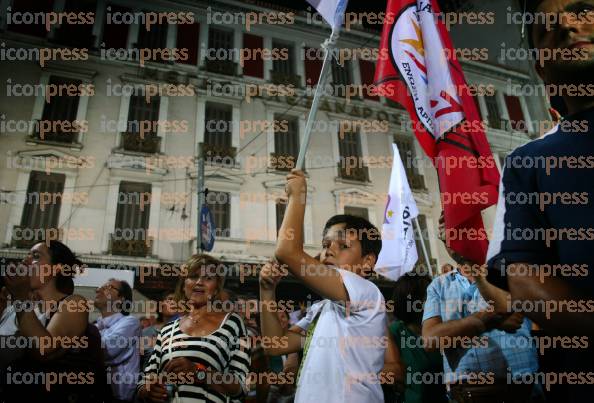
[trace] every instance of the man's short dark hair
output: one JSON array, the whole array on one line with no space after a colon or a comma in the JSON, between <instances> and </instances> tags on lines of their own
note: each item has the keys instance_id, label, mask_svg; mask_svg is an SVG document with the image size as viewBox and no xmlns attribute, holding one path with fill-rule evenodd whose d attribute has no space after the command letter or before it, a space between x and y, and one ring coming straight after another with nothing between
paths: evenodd
<instances>
[{"instance_id":1,"label":"man's short dark hair","mask_svg":"<svg viewBox=\"0 0 594 403\"><path fill-rule=\"evenodd\" d=\"M133 295L133 291L130 285L126 281L122 280L115 280L119 282L118 292L118 296L123 298L121 313L126 316L129 315L132 308Z\"/></svg>"},{"instance_id":2,"label":"man's short dark hair","mask_svg":"<svg viewBox=\"0 0 594 403\"><path fill-rule=\"evenodd\" d=\"M361 217L350 215L335 215L328 220L325 225L323 231L324 237L330 227L337 224L345 224L345 231L356 231L361 245L362 256L366 256L368 254L373 254L377 260L382 247L381 234L377 228L367 220Z\"/></svg>"}]
</instances>

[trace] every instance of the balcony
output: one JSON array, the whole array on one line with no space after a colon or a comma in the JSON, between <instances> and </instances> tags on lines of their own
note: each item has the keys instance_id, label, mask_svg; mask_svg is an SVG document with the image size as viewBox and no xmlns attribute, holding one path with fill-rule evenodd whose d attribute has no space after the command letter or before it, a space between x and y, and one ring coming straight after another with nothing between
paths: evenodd
<instances>
[{"instance_id":1,"label":"balcony","mask_svg":"<svg viewBox=\"0 0 594 403\"><path fill-rule=\"evenodd\" d=\"M152 250L153 240L149 238L148 240L136 239L122 239L114 234L110 234L110 238L109 253L113 255L136 257L146 257L152 255Z\"/></svg>"},{"instance_id":2,"label":"balcony","mask_svg":"<svg viewBox=\"0 0 594 403\"><path fill-rule=\"evenodd\" d=\"M301 88L301 76L294 74L281 72L270 70L270 75L272 83L278 85L292 85L296 88Z\"/></svg>"},{"instance_id":3,"label":"balcony","mask_svg":"<svg viewBox=\"0 0 594 403\"><path fill-rule=\"evenodd\" d=\"M227 60L205 60L205 70L209 72L214 73L232 76L237 76L237 63Z\"/></svg>"},{"instance_id":4,"label":"balcony","mask_svg":"<svg viewBox=\"0 0 594 403\"><path fill-rule=\"evenodd\" d=\"M126 151L138 152L148 154L155 154L160 152L161 148L161 137L154 135L148 135L143 138L137 133L122 133L121 147Z\"/></svg>"},{"instance_id":5,"label":"balcony","mask_svg":"<svg viewBox=\"0 0 594 403\"><path fill-rule=\"evenodd\" d=\"M237 151L236 147L224 146L219 146L206 143L201 143L201 149L202 155L206 162L212 161L213 158L220 159L231 159L235 160L236 153Z\"/></svg>"},{"instance_id":6,"label":"balcony","mask_svg":"<svg viewBox=\"0 0 594 403\"><path fill-rule=\"evenodd\" d=\"M339 177L342 179L360 182L369 182L370 180L369 175L369 171L367 166L346 167L340 162L337 163L339 173Z\"/></svg>"},{"instance_id":7,"label":"balcony","mask_svg":"<svg viewBox=\"0 0 594 403\"><path fill-rule=\"evenodd\" d=\"M42 134L39 129L41 121L37 120L37 128L32 137L33 140L45 142L51 142L67 144L73 144L77 142L78 136L78 132L69 131L67 132L58 130L53 132L47 132Z\"/></svg>"},{"instance_id":8,"label":"balcony","mask_svg":"<svg viewBox=\"0 0 594 403\"><path fill-rule=\"evenodd\" d=\"M293 155L276 153L270 153L270 168L280 171L284 171L289 172L295 167L297 158Z\"/></svg>"}]
</instances>

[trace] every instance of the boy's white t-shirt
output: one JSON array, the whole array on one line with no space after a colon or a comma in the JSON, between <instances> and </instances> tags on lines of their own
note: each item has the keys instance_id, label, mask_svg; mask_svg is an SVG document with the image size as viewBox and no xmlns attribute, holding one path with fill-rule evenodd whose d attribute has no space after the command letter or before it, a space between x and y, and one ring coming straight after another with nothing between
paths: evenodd
<instances>
[{"instance_id":1,"label":"boy's white t-shirt","mask_svg":"<svg viewBox=\"0 0 594 403\"><path fill-rule=\"evenodd\" d=\"M349 296L349 306L347 310L344 305L327 299L313 304L306 316L295 325L307 331L319 312L319 317L304 361L300 372L296 395L294 403L362 403L383 403L384 399L379 376L384 364L384 356L387 343L385 331L386 323L385 303L382 294L375 284L349 271L337 269L341 275L345 287Z\"/></svg>"}]
</instances>

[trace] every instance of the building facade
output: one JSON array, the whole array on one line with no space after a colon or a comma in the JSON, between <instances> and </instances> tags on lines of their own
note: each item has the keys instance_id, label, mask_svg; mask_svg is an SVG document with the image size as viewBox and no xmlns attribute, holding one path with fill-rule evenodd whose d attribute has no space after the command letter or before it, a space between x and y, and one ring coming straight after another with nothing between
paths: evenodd
<instances>
[{"instance_id":1,"label":"building facade","mask_svg":"<svg viewBox=\"0 0 594 403\"><path fill-rule=\"evenodd\" d=\"M288 9L263 2L215 1L157 1L153 2L57 0L51 1L1 0L2 68L0 155L0 256L6 260L22 258L34 240L49 236L63 240L91 267L136 268L141 279L138 287L150 295L172 286L174 269L195 251L198 213L196 156L204 155L206 199L216 221L217 237L212 254L228 263L234 272L230 283L255 293L256 267L271 257L284 211L284 178L296 158L322 63L320 45L330 33L309 11ZM331 215L345 213L360 215L381 227L390 171L391 143L397 142L421 215L422 234L435 270L449 260L437 237L437 223L441 208L436 173L415 140L405 110L360 88L373 84L375 62L359 49L377 50L379 43L378 31L357 24L342 34L338 46L352 51L342 55L343 65L334 64L313 132L306 163L309 196L304 228L306 249L315 256L320 249L323 224ZM528 64L510 64L491 58L462 62L468 83L490 90L475 96L498 166L510 151L540 133L536 123L546 117L545 97L518 96L509 88L537 84ZM73 14L78 23L54 23L48 15ZM455 45L470 33L458 26L453 32ZM484 46L497 52L497 40ZM519 42L519 31L515 32L505 32ZM247 15L257 15L256 24Z\"/></svg>"}]
</instances>

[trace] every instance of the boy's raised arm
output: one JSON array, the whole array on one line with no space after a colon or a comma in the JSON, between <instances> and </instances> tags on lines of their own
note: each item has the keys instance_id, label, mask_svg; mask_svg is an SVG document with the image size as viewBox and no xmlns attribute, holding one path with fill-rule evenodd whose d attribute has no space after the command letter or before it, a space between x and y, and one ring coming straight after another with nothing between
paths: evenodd
<instances>
[{"instance_id":1,"label":"boy's raised arm","mask_svg":"<svg viewBox=\"0 0 594 403\"><path fill-rule=\"evenodd\" d=\"M339 272L321 263L306 253L303 248L303 230L307 191L305 177L302 171L292 170L287 177L286 191L288 196L288 204L279 233L275 252L275 256L280 262L285 263L292 274L323 297L336 301L348 302L349 297Z\"/></svg>"}]
</instances>

